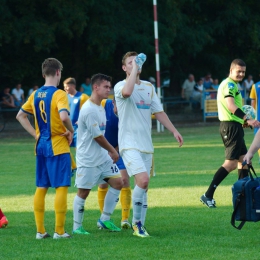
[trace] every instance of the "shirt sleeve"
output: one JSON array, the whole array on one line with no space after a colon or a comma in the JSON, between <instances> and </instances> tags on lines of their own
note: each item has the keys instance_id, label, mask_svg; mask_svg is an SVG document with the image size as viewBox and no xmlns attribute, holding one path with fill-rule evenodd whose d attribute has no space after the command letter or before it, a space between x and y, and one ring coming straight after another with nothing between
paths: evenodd
<instances>
[{"instance_id":1,"label":"shirt sleeve","mask_svg":"<svg viewBox=\"0 0 260 260\"><path fill-rule=\"evenodd\" d=\"M252 87L250 94L250 98L252 99L256 99L256 94L255 83Z\"/></svg>"},{"instance_id":2,"label":"shirt sleeve","mask_svg":"<svg viewBox=\"0 0 260 260\"><path fill-rule=\"evenodd\" d=\"M123 82L120 82L115 85L114 91L115 97L120 98L124 98L122 94L122 90L124 86L125 82L126 81L121 81Z\"/></svg>"},{"instance_id":3,"label":"shirt sleeve","mask_svg":"<svg viewBox=\"0 0 260 260\"><path fill-rule=\"evenodd\" d=\"M163 110L163 108L158 96L155 90L155 88L152 84L153 90L153 92L151 106L151 112L152 114L162 112Z\"/></svg>"},{"instance_id":4,"label":"shirt sleeve","mask_svg":"<svg viewBox=\"0 0 260 260\"><path fill-rule=\"evenodd\" d=\"M67 113L69 114L70 112L68 99L67 95L64 91L60 90L58 90L55 94L57 93L57 104L58 112L65 111L69 112Z\"/></svg>"},{"instance_id":5,"label":"shirt sleeve","mask_svg":"<svg viewBox=\"0 0 260 260\"><path fill-rule=\"evenodd\" d=\"M237 89L234 83L230 82L228 82L223 88L223 93L225 98L228 97L235 97L236 93L237 93Z\"/></svg>"},{"instance_id":6,"label":"shirt sleeve","mask_svg":"<svg viewBox=\"0 0 260 260\"><path fill-rule=\"evenodd\" d=\"M33 111L34 105L34 96L35 92L34 94L30 95L28 99L23 105L21 109L22 109L22 111L28 114L29 114L33 115L34 113L34 109Z\"/></svg>"}]
</instances>

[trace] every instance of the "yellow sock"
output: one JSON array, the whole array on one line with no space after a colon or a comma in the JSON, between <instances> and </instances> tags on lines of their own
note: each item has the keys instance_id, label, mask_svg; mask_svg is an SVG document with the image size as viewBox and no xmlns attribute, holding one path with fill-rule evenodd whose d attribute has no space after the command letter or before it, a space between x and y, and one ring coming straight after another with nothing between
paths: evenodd
<instances>
[{"instance_id":1,"label":"yellow sock","mask_svg":"<svg viewBox=\"0 0 260 260\"><path fill-rule=\"evenodd\" d=\"M122 209L122 221L126 220L128 219L130 214L131 198L131 189L130 187L126 187L121 189L120 198Z\"/></svg>"},{"instance_id":2,"label":"yellow sock","mask_svg":"<svg viewBox=\"0 0 260 260\"><path fill-rule=\"evenodd\" d=\"M34 200L34 210L35 220L36 224L37 232L41 232L39 233L43 234L45 233L44 220L45 202L45 196L47 192L48 189L46 188L37 188L35 193Z\"/></svg>"},{"instance_id":3,"label":"yellow sock","mask_svg":"<svg viewBox=\"0 0 260 260\"><path fill-rule=\"evenodd\" d=\"M72 170L77 168L77 166L73 156L71 152L70 151L71 165Z\"/></svg>"},{"instance_id":4,"label":"yellow sock","mask_svg":"<svg viewBox=\"0 0 260 260\"><path fill-rule=\"evenodd\" d=\"M67 199L68 187L58 187L60 188L56 188L56 192L54 205L55 211L55 232L61 235L65 233L64 227L65 223L67 208Z\"/></svg>"},{"instance_id":5,"label":"yellow sock","mask_svg":"<svg viewBox=\"0 0 260 260\"><path fill-rule=\"evenodd\" d=\"M100 209L101 213L103 212L104 204L105 197L107 193L108 189L109 188L102 188L98 187L98 202Z\"/></svg>"}]
</instances>

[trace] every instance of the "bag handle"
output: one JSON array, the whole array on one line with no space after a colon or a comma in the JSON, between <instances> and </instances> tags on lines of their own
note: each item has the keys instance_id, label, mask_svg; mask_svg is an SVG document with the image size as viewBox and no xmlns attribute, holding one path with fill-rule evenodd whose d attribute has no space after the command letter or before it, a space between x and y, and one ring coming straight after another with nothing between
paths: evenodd
<instances>
[{"instance_id":1,"label":"bag handle","mask_svg":"<svg viewBox=\"0 0 260 260\"><path fill-rule=\"evenodd\" d=\"M253 175L254 174L255 177L257 178L258 177L252 165L253 164L247 164L247 162L245 161L243 161L242 165L242 169L246 164L248 168L248 170L249 176L251 180L255 180L254 179ZM253 174L252 173L253 172Z\"/></svg>"},{"instance_id":2,"label":"bag handle","mask_svg":"<svg viewBox=\"0 0 260 260\"><path fill-rule=\"evenodd\" d=\"M242 193L240 193L236 199L235 203L235 207L231 217L231 225L235 228L239 230L241 230L244 225L246 221L241 221L241 222L237 227L235 224L235 216L241 201L241 199Z\"/></svg>"}]
</instances>

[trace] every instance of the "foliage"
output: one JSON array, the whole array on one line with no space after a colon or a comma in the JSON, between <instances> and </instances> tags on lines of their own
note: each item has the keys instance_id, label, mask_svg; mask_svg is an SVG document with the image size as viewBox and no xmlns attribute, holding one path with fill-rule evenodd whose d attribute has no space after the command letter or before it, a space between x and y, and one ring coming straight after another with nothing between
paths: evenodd
<instances>
[{"instance_id":1,"label":"foliage","mask_svg":"<svg viewBox=\"0 0 260 260\"><path fill-rule=\"evenodd\" d=\"M13 85L20 80L27 89L35 83L42 84L40 65L46 57L53 56L61 60L64 66L63 77L74 76L78 81L78 85L88 76L101 71L114 77L114 84L125 76L121 68L121 59L124 53L130 50L146 53L148 57L142 77L146 79L150 76L155 76L155 62L153 12L153 4L152 0L130 1L116 0L112 1L104 0L97 1L91 0L52 0L48 2L41 0L2 0L0 8L1 21L0 26L0 68L2 85ZM158 0L158 18L160 61L161 71L169 71L171 82L169 93L177 95L180 93L180 86L189 73L194 73L197 79L210 71L213 76L222 80L228 72L230 63L232 59L239 57L245 60L247 64L247 71L257 79L259 73L258 66L260 43L260 20L258 12L260 6L260 2L251 0L247 1L237 0L224 1L188 0L166 0L162 2Z\"/></svg>"}]
</instances>

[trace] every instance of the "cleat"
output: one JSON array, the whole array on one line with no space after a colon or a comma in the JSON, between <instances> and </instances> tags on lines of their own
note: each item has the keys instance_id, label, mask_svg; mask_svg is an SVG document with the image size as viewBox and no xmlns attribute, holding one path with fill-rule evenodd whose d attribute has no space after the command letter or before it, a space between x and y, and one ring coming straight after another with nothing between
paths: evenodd
<instances>
[{"instance_id":1,"label":"cleat","mask_svg":"<svg viewBox=\"0 0 260 260\"><path fill-rule=\"evenodd\" d=\"M216 202L213 198L209 198L205 196L205 194L201 196L200 201L204 204L209 208L216 208Z\"/></svg>"},{"instance_id":2,"label":"cleat","mask_svg":"<svg viewBox=\"0 0 260 260\"><path fill-rule=\"evenodd\" d=\"M6 217L7 216L3 216L0 220L0 228L6 228L7 224L8 226L8 221Z\"/></svg>"},{"instance_id":3,"label":"cleat","mask_svg":"<svg viewBox=\"0 0 260 260\"><path fill-rule=\"evenodd\" d=\"M121 231L121 229L115 226L112 220L110 219L111 220L102 221L99 219L97 223L98 228L101 229L108 229L110 231L117 232Z\"/></svg>"},{"instance_id":4,"label":"cleat","mask_svg":"<svg viewBox=\"0 0 260 260\"><path fill-rule=\"evenodd\" d=\"M127 221L129 220L125 220L121 222L121 228L124 229L130 229L131 228L131 224Z\"/></svg>"},{"instance_id":5,"label":"cleat","mask_svg":"<svg viewBox=\"0 0 260 260\"><path fill-rule=\"evenodd\" d=\"M36 239L45 239L51 237L46 231L44 234L43 234L39 232L37 232L36 237Z\"/></svg>"},{"instance_id":6,"label":"cleat","mask_svg":"<svg viewBox=\"0 0 260 260\"><path fill-rule=\"evenodd\" d=\"M146 236L150 236L148 232L147 231L145 226L143 226L143 230L146 235Z\"/></svg>"},{"instance_id":7,"label":"cleat","mask_svg":"<svg viewBox=\"0 0 260 260\"><path fill-rule=\"evenodd\" d=\"M84 229L82 226L73 231L73 235L74 234L89 235L90 233L85 230Z\"/></svg>"},{"instance_id":8,"label":"cleat","mask_svg":"<svg viewBox=\"0 0 260 260\"><path fill-rule=\"evenodd\" d=\"M141 225L141 221L139 221L137 222L132 224L133 232L134 230L133 235L140 237L149 237L149 235L142 224Z\"/></svg>"},{"instance_id":9,"label":"cleat","mask_svg":"<svg viewBox=\"0 0 260 260\"><path fill-rule=\"evenodd\" d=\"M67 233L65 232L64 234L60 235L59 234L55 232L53 236L53 239L70 238L72 237Z\"/></svg>"}]
</instances>

